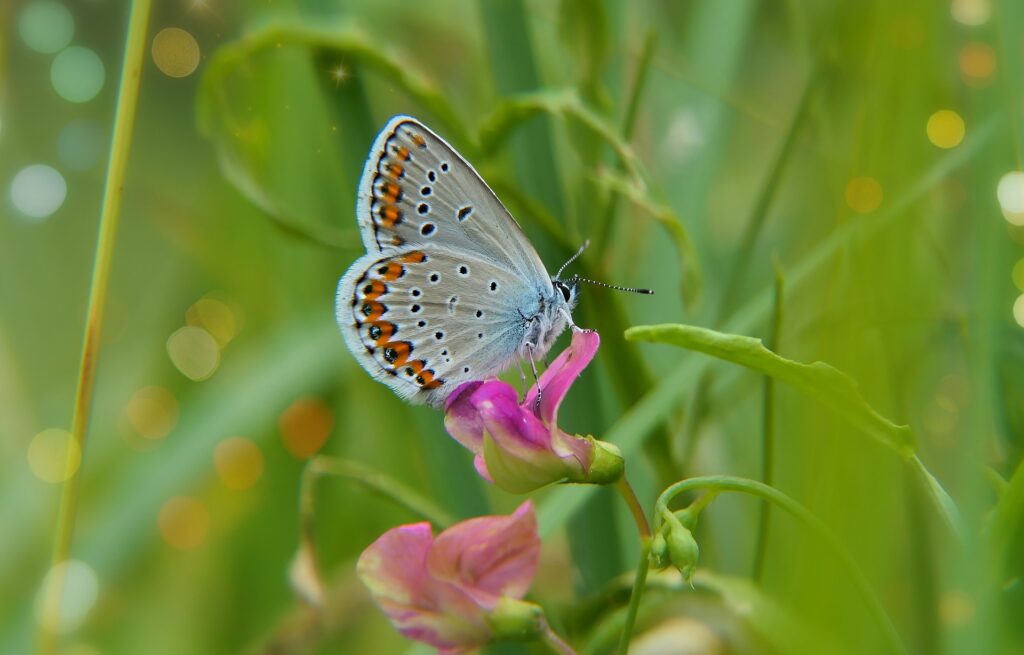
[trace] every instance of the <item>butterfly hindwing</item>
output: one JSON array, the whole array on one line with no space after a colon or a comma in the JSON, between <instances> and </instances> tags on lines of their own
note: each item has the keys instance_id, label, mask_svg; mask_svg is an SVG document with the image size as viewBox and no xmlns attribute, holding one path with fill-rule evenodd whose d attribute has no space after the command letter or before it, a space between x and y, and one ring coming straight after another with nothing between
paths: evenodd
<instances>
[{"instance_id":1,"label":"butterfly hindwing","mask_svg":"<svg viewBox=\"0 0 1024 655\"><path fill-rule=\"evenodd\" d=\"M340 282L337 301L337 318L349 347L366 370L392 388L401 397L437 405L461 383L492 376L508 367L516 358L526 327L520 307L535 308L540 295L503 267L469 253L454 253L445 248L423 248L385 256L371 252L356 262Z\"/></svg>"}]
</instances>

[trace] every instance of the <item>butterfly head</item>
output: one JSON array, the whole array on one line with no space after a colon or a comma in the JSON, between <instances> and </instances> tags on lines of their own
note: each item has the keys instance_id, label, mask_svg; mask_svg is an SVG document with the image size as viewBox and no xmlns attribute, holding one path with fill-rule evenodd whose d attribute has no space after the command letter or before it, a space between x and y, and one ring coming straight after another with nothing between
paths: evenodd
<instances>
[{"instance_id":1,"label":"butterfly head","mask_svg":"<svg viewBox=\"0 0 1024 655\"><path fill-rule=\"evenodd\" d=\"M579 285L580 281L578 277L574 276L566 280L552 278L552 284L557 294L569 309L574 308L576 304Z\"/></svg>"}]
</instances>

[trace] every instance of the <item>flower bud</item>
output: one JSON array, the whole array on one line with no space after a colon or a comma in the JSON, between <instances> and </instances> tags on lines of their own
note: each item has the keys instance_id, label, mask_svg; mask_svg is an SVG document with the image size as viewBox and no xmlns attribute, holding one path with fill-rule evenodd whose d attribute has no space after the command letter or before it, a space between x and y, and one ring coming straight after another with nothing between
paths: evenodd
<instances>
[{"instance_id":1,"label":"flower bud","mask_svg":"<svg viewBox=\"0 0 1024 655\"><path fill-rule=\"evenodd\" d=\"M668 545L665 537L660 530L652 539L649 554L650 565L656 569L663 569L669 565L668 552Z\"/></svg>"},{"instance_id":2,"label":"flower bud","mask_svg":"<svg viewBox=\"0 0 1024 655\"><path fill-rule=\"evenodd\" d=\"M540 636L545 624L543 611L541 607L532 603L503 596L498 602L496 606L487 616L487 621L492 631L495 640L527 640Z\"/></svg>"},{"instance_id":3,"label":"flower bud","mask_svg":"<svg viewBox=\"0 0 1024 655\"><path fill-rule=\"evenodd\" d=\"M666 536L665 537L669 560L680 572L686 582L691 582L699 557L699 547L689 528L672 512L665 510L663 514L665 521ZM695 526L695 514L691 524ZM684 519L688 518L684 515Z\"/></svg>"}]
</instances>

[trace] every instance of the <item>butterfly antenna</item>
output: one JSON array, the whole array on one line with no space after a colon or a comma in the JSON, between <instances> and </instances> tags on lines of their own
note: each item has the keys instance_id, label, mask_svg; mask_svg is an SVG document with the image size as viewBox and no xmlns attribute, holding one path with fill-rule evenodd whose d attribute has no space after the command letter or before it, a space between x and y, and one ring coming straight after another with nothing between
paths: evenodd
<instances>
[{"instance_id":1,"label":"butterfly antenna","mask_svg":"<svg viewBox=\"0 0 1024 655\"><path fill-rule=\"evenodd\" d=\"M553 279L560 279L561 273L571 264L582 255L582 254L589 245L589 239L587 239L574 255L559 268Z\"/></svg>"},{"instance_id":2,"label":"butterfly antenna","mask_svg":"<svg viewBox=\"0 0 1024 655\"><path fill-rule=\"evenodd\" d=\"M587 279L577 275L572 278L574 281L583 282L597 286L608 288L610 289L648 295L654 295L654 290L643 288L636 288L614 285L598 281Z\"/></svg>"}]
</instances>

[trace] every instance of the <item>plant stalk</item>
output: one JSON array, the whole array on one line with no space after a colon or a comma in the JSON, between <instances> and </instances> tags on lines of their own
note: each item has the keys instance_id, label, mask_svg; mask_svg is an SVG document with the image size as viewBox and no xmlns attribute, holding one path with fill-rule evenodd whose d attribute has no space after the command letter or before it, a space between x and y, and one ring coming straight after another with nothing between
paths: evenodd
<instances>
[{"instance_id":1,"label":"plant stalk","mask_svg":"<svg viewBox=\"0 0 1024 655\"><path fill-rule=\"evenodd\" d=\"M646 541L650 539L652 535L649 523L642 506L634 490L624 475L615 483L615 487L626 503L629 508L637 527L641 540Z\"/></svg>"},{"instance_id":2,"label":"plant stalk","mask_svg":"<svg viewBox=\"0 0 1024 655\"><path fill-rule=\"evenodd\" d=\"M44 591L43 614L37 641L37 652L41 655L48 655L56 651L58 639L57 622L65 583L63 567L57 566L66 561L70 553L83 471L86 440L94 393L104 313L128 159L138 98L146 41L147 26L152 4L152 0L133 0L130 15L114 120L113 132L100 218L96 253L89 295L79 372L71 425L71 434L78 447L79 463L69 451L66 467L80 467L66 478L62 488L48 584Z\"/></svg>"},{"instance_id":3,"label":"plant stalk","mask_svg":"<svg viewBox=\"0 0 1024 655\"><path fill-rule=\"evenodd\" d=\"M629 647L641 599L644 589L650 564L649 560L650 552L650 539L645 537L641 550L640 560L638 564L633 587L618 648L618 655L628 655Z\"/></svg>"}]
</instances>

